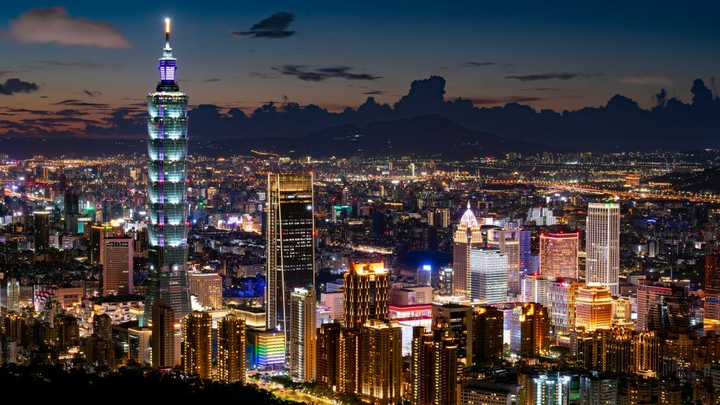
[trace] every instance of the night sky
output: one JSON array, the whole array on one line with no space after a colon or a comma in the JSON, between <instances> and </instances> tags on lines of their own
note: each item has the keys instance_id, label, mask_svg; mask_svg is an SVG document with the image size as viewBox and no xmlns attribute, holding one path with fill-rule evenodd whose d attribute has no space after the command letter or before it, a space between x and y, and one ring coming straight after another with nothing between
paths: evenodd
<instances>
[{"instance_id":1,"label":"night sky","mask_svg":"<svg viewBox=\"0 0 720 405\"><path fill-rule=\"evenodd\" d=\"M34 125L56 124L72 130L89 123L99 125L118 108L138 109L157 81L156 65L164 43L162 18L171 16L173 24L171 43L179 62L180 88L190 95L191 106L211 103L223 109L238 108L249 114L264 103L286 99L304 105L312 103L331 111L341 111L347 106L355 108L371 96L380 103L392 104L407 93L412 81L438 75L446 79L445 100L460 97L471 100L476 107L494 106L512 102L558 111L605 105L617 93L635 100L643 108L653 107L657 91L664 87L668 95L690 103L693 80L701 77L709 89L720 65L719 3L667 2L607 2L579 5L567 1L550 6L541 2L301 2L122 2L79 1L62 4L38 2L6 2L0 12L0 84L0 106L5 124L21 122L25 125L11 128L16 132L33 131ZM0 133L12 129L0 123Z\"/></svg>"}]
</instances>

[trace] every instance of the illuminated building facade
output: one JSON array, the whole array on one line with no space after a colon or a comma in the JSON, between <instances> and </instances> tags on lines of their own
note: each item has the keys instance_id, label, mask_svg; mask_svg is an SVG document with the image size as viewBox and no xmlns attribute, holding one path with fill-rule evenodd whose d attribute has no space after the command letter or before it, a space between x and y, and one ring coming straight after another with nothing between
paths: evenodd
<instances>
[{"instance_id":1,"label":"illuminated building facade","mask_svg":"<svg viewBox=\"0 0 720 405\"><path fill-rule=\"evenodd\" d=\"M246 340L245 321L244 318L231 313L217 321L217 369L218 379L224 382L229 383L239 382L244 383L246 375Z\"/></svg>"},{"instance_id":2,"label":"illuminated building facade","mask_svg":"<svg viewBox=\"0 0 720 405\"><path fill-rule=\"evenodd\" d=\"M559 338L562 336L568 336L575 323L575 301L577 290L584 284L575 282L571 279L558 278L549 282L548 293L548 307L550 322L555 334Z\"/></svg>"},{"instance_id":3,"label":"illuminated building facade","mask_svg":"<svg viewBox=\"0 0 720 405\"><path fill-rule=\"evenodd\" d=\"M451 303L441 305L432 305L432 320L442 319L446 322L450 330L450 334L454 343L458 348L457 352L458 362L466 366L472 365L473 355L473 340L474 332L473 328L474 324L473 319L473 307Z\"/></svg>"},{"instance_id":4,"label":"illuminated building facade","mask_svg":"<svg viewBox=\"0 0 720 405\"><path fill-rule=\"evenodd\" d=\"M413 333L411 367L411 374L412 390L411 403L421 405L432 405L439 404L448 405L456 403L457 391L457 346L452 338L446 325L440 323L427 332L423 326L413 327Z\"/></svg>"},{"instance_id":5,"label":"illuminated building facade","mask_svg":"<svg viewBox=\"0 0 720 405\"><path fill-rule=\"evenodd\" d=\"M318 331L316 349L317 366L316 375L316 382L321 386L336 391L339 387L339 374L340 338L342 326L339 322L323 323Z\"/></svg>"},{"instance_id":6,"label":"illuminated building facade","mask_svg":"<svg viewBox=\"0 0 720 405\"><path fill-rule=\"evenodd\" d=\"M593 405L616 404L618 403L618 382L617 378L609 377L602 377L596 372L588 376L580 376L580 403L583 405Z\"/></svg>"},{"instance_id":7,"label":"illuminated building facade","mask_svg":"<svg viewBox=\"0 0 720 405\"><path fill-rule=\"evenodd\" d=\"M182 346L182 364L184 374L191 375L197 374L201 379L206 379L211 377L212 358L212 319L211 315L205 312L194 311L185 316L183 326L184 330L183 335L184 338Z\"/></svg>"},{"instance_id":8,"label":"illuminated building facade","mask_svg":"<svg viewBox=\"0 0 720 405\"><path fill-rule=\"evenodd\" d=\"M579 233L544 233L540 235L540 249L539 253L540 267L540 273L545 276L554 278L559 277L571 278L578 279L578 265Z\"/></svg>"},{"instance_id":9,"label":"illuminated building facade","mask_svg":"<svg viewBox=\"0 0 720 405\"><path fill-rule=\"evenodd\" d=\"M360 334L360 364L362 368L361 379L361 394L364 402L379 405L394 405L400 402L402 398L402 333L400 325L396 321L371 319L365 323Z\"/></svg>"},{"instance_id":10,"label":"illuminated building facade","mask_svg":"<svg viewBox=\"0 0 720 405\"><path fill-rule=\"evenodd\" d=\"M511 323L511 350L520 356L535 356L544 354L548 350L550 337L549 318L546 308L540 304L536 303L525 303L514 308Z\"/></svg>"},{"instance_id":11,"label":"illuminated building facade","mask_svg":"<svg viewBox=\"0 0 720 405\"><path fill-rule=\"evenodd\" d=\"M282 332L270 331L249 330L247 335L249 343L250 363L253 368L264 370L269 370L278 368L284 366L286 362L286 355L285 337Z\"/></svg>"},{"instance_id":12,"label":"illuminated building facade","mask_svg":"<svg viewBox=\"0 0 720 405\"><path fill-rule=\"evenodd\" d=\"M343 328L340 335L340 348L338 372L338 391L345 394L360 395L362 378L364 367L361 363L361 332L360 328Z\"/></svg>"},{"instance_id":13,"label":"illuminated building facade","mask_svg":"<svg viewBox=\"0 0 720 405\"><path fill-rule=\"evenodd\" d=\"M317 308L314 289L310 290L302 288L295 288L290 297L290 325L288 346L289 350L289 354L290 376L296 380L306 382L315 380L316 358L316 314Z\"/></svg>"},{"instance_id":14,"label":"illuminated building facade","mask_svg":"<svg viewBox=\"0 0 720 405\"><path fill-rule=\"evenodd\" d=\"M501 359L503 355L503 346L504 316L503 311L491 306L485 306L483 307L475 307L473 311L473 340L472 338L473 350L472 352L473 358L472 364L481 363L492 363Z\"/></svg>"},{"instance_id":15,"label":"illuminated building facade","mask_svg":"<svg viewBox=\"0 0 720 405\"><path fill-rule=\"evenodd\" d=\"M649 280L640 280L637 289L637 296L636 300L637 310L637 318L636 323L638 331L650 330L654 328L660 328L662 321L660 317L659 311L665 297L672 297L683 298L685 294L682 287L673 285L672 283L656 282Z\"/></svg>"},{"instance_id":16,"label":"illuminated building facade","mask_svg":"<svg viewBox=\"0 0 720 405\"><path fill-rule=\"evenodd\" d=\"M542 304L544 306L548 306L548 293L551 280L541 274L527 275L523 280L522 296L524 302L534 302Z\"/></svg>"},{"instance_id":17,"label":"illuminated building facade","mask_svg":"<svg viewBox=\"0 0 720 405\"><path fill-rule=\"evenodd\" d=\"M151 341L152 357L152 366L155 368L173 367L176 363L176 353L180 348L176 346L175 327L175 315L172 307L165 305L164 301L158 300L152 310L153 312L152 317L153 319Z\"/></svg>"},{"instance_id":18,"label":"illuminated building facade","mask_svg":"<svg viewBox=\"0 0 720 405\"><path fill-rule=\"evenodd\" d=\"M149 246L148 251L149 263L145 307L146 313L150 315L149 323L153 323L153 305L158 300L163 300L165 304L173 308L175 319L180 320L191 311L186 264L187 264L187 175L186 171L187 157L187 110L188 98L186 94L180 92L176 79L177 60L173 57L169 42L170 28L170 21L166 19L166 42L162 57L159 61L160 80L155 91L147 96L148 108L148 200L149 210L148 237Z\"/></svg>"},{"instance_id":19,"label":"illuminated building facade","mask_svg":"<svg viewBox=\"0 0 720 405\"><path fill-rule=\"evenodd\" d=\"M482 235L479 224L470 207L470 203L468 202L467 210L462 217L454 236L453 259L453 285L456 296L470 298L471 273L470 270L470 252L472 248L481 248L483 245Z\"/></svg>"},{"instance_id":20,"label":"illuminated building facade","mask_svg":"<svg viewBox=\"0 0 720 405\"><path fill-rule=\"evenodd\" d=\"M388 317L389 292L388 273L382 261L373 263L351 263L348 272L344 274L344 325L348 328L359 327L369 320L374 319L384 319Z\"/></svg>"},{"instance_id":21,"label":"illuminated building facade","mask_svg":"<svg viewBox=\"0 0 720 405\"><path fill-rule=\"evenodd\" d=\"M198 297L198 301L204 306L213 309L221 309L223 304L222 295L223 291L222 278L218 273L212 273L188 272L189 284L189 293Z\"/></svg>"},{"instance_id":22,"label":"illuminated building facade","mask_svg":"<svg viewBox=\"0 0 720 405\"><path fill-rule=\"evenodd\" d=\"M720 323L720 255L716 253L714 254L709 254L705 256L705 291L704 314L704 323L711 328L717 328Z\"/></svg>"},{"instance_id":23,"label":"illuminated building facade","mask_svg":"<svg viewBox=\"0 0 720 405\"><path fill-rule=\"evenodd\" d=\"M620 240L620 208L619 204L608 202L601 203L589 203L586 224L586 282L596 282L608 287L613 297L619 295Z\"/></svg>"},{"instance_id":24,"label":"illuminated building facade","mask_svg":"<svg viewBox=\"0 0 720 405\"><path fill-rule=\"evenodd\" d=\"M612 298L608 288L598 283L589 283L584 287L580 287L577 291L575 297L575 327L579 328L582 327L587 331L591 331L600 328L610 328L612 325Z\"/></svg>"},{"instance_id":25,"label":"illuminated building facade","mask_svg":"<svg viewBox=\"0 0 720 405\"><path fill-rule=\"evenodd\" d=\"M470 250L469 260L470 266L470 292L469 297L474 300L479 300L489 304L506 302L508 294L508 256L498 250L492 249L473 249Z\"/></svg>"},{"instance_id":26,"label":"illuminated building facade","mask_svg":"<svg viewBox=\"0 0 720 405\"><path fill-rule=\"evenodd\" d=\"M133 239L129 237L108 237L103 240L104 245L103 266L103 295L124 295L133 293Z\"/></svg>"},{"instance_id":27,"label":"illuminated building facade","mask_svg":"<svg viewBox=\"0 0 720 405\"><path fill-rule=\"evenodd\" d=\"M566 405L570 403L570 390L571 376L557 372L549 373L537 373L533 372L528 374L521 372L518 377L518 384L522 385L523 389L520 395L522 400L519 402L527 405Z\"/></svg>"},{"instance_id":28,"label":"illuminated building facade","mask_svg":"<svg viewBox=\"0 0 720 405\"><path fill-rule=\"evenodd\" d=\"M492 228L487 231L487 247L498 250L506 256L507 260L507 288L510 293L515 294L520 293L520 229L515 229Z\"/></svg>"},{"instance_id":29,"label":"illuminated building facade","mask_svg":"<svg viewBox=\"0 0 720 405\"><path fill-rule=\"evenodd\" d=\"M297 288L314 288L315 283L314 224L313 173L268 173L267 183L268 187L266 265L267 284L265 295L267 326L268 330L286 330L289 322L286 315L288 311L290 294Z\"/></svg>"}]
</instances>

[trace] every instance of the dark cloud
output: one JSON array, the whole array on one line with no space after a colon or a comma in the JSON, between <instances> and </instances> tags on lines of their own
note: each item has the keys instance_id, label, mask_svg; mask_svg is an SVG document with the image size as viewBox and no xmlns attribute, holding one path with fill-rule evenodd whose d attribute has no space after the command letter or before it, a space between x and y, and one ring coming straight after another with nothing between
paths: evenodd
<instances>
[{"instance_id":1,"label":"dark cloud","mask_svg":"<svg viewBox=\"0 0 720 405\"><path fill-rule=\"evenodd\" d=\"M66 116L71 116L86 115L88 114L75 109L62 109L64 110L57 111L55 114L57 115Z\"/></svg>"},{"instance_id":2,"label":"dark cloud","mask_svg":"<svg viewBox=\"0 0 720 405\"><path fill-rule=\"evenodd\" d=\"M555 92L563 90L561 88L551 87L538 87L536 88L525 88L521 90L530 91L540 91Z\"/></svg>"},{"instance_id":3,"label":"dark cloud","mask_svg":"<svg viewBox=\"0 0 720 405\"><path fill-rule=\"evenodd\" d=\"M268 74L260 72L251 71L248 76L253 78L272 79L277 78L277 76L276 75Z\"/></svg>"},{"instance_id":4,"label":"dark cloud","mask_svg":"<svg viewBox=\"0 0 720 405\"><path fill-rule=\"evenodd\" d=\"M103 94L99 91L82 90L87 95L91 97L99 96Z\"/></svg>"},{"instance_id":5,"label":"dark cloud","mask_svg":"<svg viewBox=\"0 0 720 405\"><path fill-rule=\"evenodd\" d=\"M16 114L17 113L21 113L35 115L47 115L52 114L52 112L45 110L33 110L21 108L17 109L13 108L7 108L6 111Z\"/></svg>"},{"instance_id":6,"label":"dark cloud","mask_svg":"<svg viewBox=\"0 0 720 405\"><path fill-rule=\"evenodd\" d=\"M528 103L547 100L545 97L514 96L508 96L504 97L481 97L468 99L475 105L498 105L512 103Z\"/></svg>"},{"instance_id":7,"label":"dark cloud","mask_svg":"<svg viewBox=\"0 0 720 405\"><path fill-rule=\"evenodd\" d=\"M352 72L353 68L345 66L339 66L315 69L312 69L307 66L301 65L284 65L280 67L272 69L284 75L293 76L304 81L311 81L315 82L324 81L331 78L339 78L349 80L376 80L382 77L376 76L366 73L362 73Z\"/></svg>"},{"instance_id":8,"label":"dark cloud","mask_svg":"<svg viewBox=\"0 0 720 405\"><path fill-rule=\"evenodd\" d=\"M62 68L60 69L69 68L80 68L92 70L100 70L117 68L123 66L122 64L97 62L69 62L50 60L40 60L32 62L32 65L41 69Z\"/></svg>"},{"instance_id":9,"label":"dark cloud","mask_svg":"<svg viewBox=\"0 0 720 405\"><path fill-rule=\"evenodd\" d=\"M462 67L481 67L497 65L497 63L495 62L466 62L462 64Z\"/></svg>"},{"instance_id":10,"label":"dark cloud","mask_svg":"<svg viewBox=\"0 0 720 405\"><path fill-rule=\"evenodd\" d=\"M569 80L577 78L589 78L593 77L602 76L602 73L580 73L558 72L553 73L548 73L528 75L517 75L505 76L505 79L516 79L523 82L528 81L556 80Z\"/></svg>"},{"instance_id":11,"label":"dark cloud","mask_svg":"<svg viewBox=\"0 0 720 405\"><path fill-rule=\"evenodd\" d=\"M71 45L87 46L105 48L132 48L131 44L122 32L108 22L71 17L66 9L60 5L51 8L39 9L32 9L20 15L19 18L10 22L9 37L21 43L52 43L66 46Z\"/></svg>"},{"instance_id":12,"label":"dark cloud","mask_svg":"<svg viewBox=\"0 0 720 405\"><path fill-rule=\"evenodd\" d=\"M294 19L294 14L289 12L278 12L252 26L249 31L236 31L231 34L237 36L255 38L269 38L274 39L285 38L294 35L296 31L291 31L287 30Z\"/></svg>"},{"instance_id":13,"label":"dark cloud","mask_svg":"<svg viewBox=\"0 0 720 405\"><path fill-rule=\"evenodd\" d=\"M386 91L376 90L371 90L373 91L368 91L363 93L363 94L368 95L382 95L386 94Z\"/></svg>"},{"instance_id":14,"label":"dark cloud","mask_svg":"<svg viewBox=\"0 0 720 405\"><path fill-rule=\"evenodd\" d=\"M207 78L209 79L205 79L204 82L208 83L213 82L218 82L222 80L218 78Z\"/></svg>"},{"instance_id":15,"label":"dark cloud","mask_svg":"<svg viewBox=\"0 0 720 405\"><path fill-rule=\"evenodd\" d=\"M641 73L632 74L626 75L621 75L617 77L617 80L622 83L632 84L647 85L671 85L674 83L672 79L665 75L656 73L648 72L643 72Z\"/></svg>"},{"instance_id":16,"label":"dark cloud","mask_svg":"<svg viewBox=\"0 0 720 405\"><path fill-rule=\"evenodd\" d=\"M0 95L11 95L19 93L29 93L38 90L38 85L35 83L22 81L17 78L10 78L0 85Z\"/></svg>"},{"instance_id":17,"label":"dark cloud","mask_svg":"<svg viewBox=\"0 0 720 405\"><path fill-rule=\"evenodd\" d=\"M64 105L68 106L87 107L108 107L108 104L100 103L96 103L84 102L80 100L74 99L68 99L53 104L56 105Z\"/></svg>"}]
</instances>

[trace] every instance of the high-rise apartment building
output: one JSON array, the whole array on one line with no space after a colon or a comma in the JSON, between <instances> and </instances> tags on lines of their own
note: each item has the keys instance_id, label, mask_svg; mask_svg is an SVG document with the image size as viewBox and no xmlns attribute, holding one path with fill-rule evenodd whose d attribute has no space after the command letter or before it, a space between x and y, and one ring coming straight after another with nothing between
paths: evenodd
<instances>
[{"instance_id":1,"label":"high-rise apartment building","mask_svg":"<svg viewBox=\"0 0 720 405\"><path fill-rule=\"evenodd\" d=\"M336 391L339 389L340 359L340 339L342 326L339 322L323 323L317 332L316 355L317 362L316 373L316 382L321 386Z\"/></svg>"},{"instance_id":2,"label":"high-rise apartment building","mask_svg":"<svg viewBox=\"0 0 720 405\"><path fill-rule=\"evenodd\" d=\"M491 306L486 306L482 307L475 307L473 311L473 340L472 338L473 349L472 354L473 358L472 364L482 363L486 364L495 362L501 359L503 355L503 346L504 316L503 311Z\"/></svg>"},{"instance_id":3,"label":"high-rise apartment building","mask_svg":"<svg viewBox=\"0 0 720 405\"><path fill-rule=\"evenodd\" d=\"M382 261L372 263L351 263L348 271L344 276L344 323L347 328L359 327L369 320L374 319L383 319L388 317L389 286L388 281L388 273Z\"/></svg>"},{"instance_id":4,"label":"high-rise apartment building","mask_svg":"<svg viewBox=\"0 0 720 405\"><path fill-rule=\"evenodd\" d=\"M705 255L705 291L704 314L704 323L711 328L717 328L720 323L720 254L715 253Z\"/></svg>"},{"instance_id":5,"label":"high-rise apartment building","mask_svg":"<svg viewBox=\"0 0 720 405\"><path fill-rule=\"evenodd\" d=\"M340 335L340 348L338 372L338 391L345 394L357 395L361 395L362 378L365 368L364 363L361 363L361 328L343 328Z\"/></svg>"},{"instance_id":6,"label":"high-rise apartment building","mask_svg":"<svg viewBox=\"0 0 720 405\"><path fill-rule=\"evenodd\" d=\"M49 252L50 242L50 212L44 211L35 211L33 215L34 221L34 228L33 233L34 239L35 253L36 257L46 260Z\"/></svg>"},{"instance_id":7,"label":"high-rise apartment building","mask_svg":"<svg viewBox=\"0 0 720 405\"><path fill-rule=\"evenodd\" d=\"M549 348L549 319L546 308L540 304L536 303L525 303L514 308L511 320L511 350L520 356L536 356L545 353Z\"/></svg>"},{"instance_id":8,"label":"high-rise apartment building","mask_svg":"<svg viewBox=\"0 0 720 405\"><path fill-rule=\"evenodd\" d=\"M593 282L600 283L609 288L612 296L617 296L619 292L620 241L620 208L619 204L608 202L601 203L589 203L586 224L586 282Z\"/></svg>"},{"instance_id":9,"label":"high-rise apartment building","mask_svg":"<svg viewBox=\"0 0 720 405\"><path fill-rule=\"evenodd\" d=\"M173 367L176 363L176 351L180 350L176 343L175 316L173 308L169 306L165 305L164 301L158 300L156 304L152 309L152 313L153 322L151 326L152 330L151 338L152 364L153 368L160 368Z\"/></svg>"},{"instance_id":10,"label":"high-rise apartment building","mask_svg":"<svg viewBox=\"0 0 720 405\"><path fill-rule=\"evenodd\" d=\"M609 289L601 284L597 283L589 283L585 287L581 287L576 291L575 300L575 327L584 329L590 331L600 328L608 328L612 327L612 299Z\"/></svg>"},{"instance_id":11,"label":"high-rise apartment building","mask_svg":"<svg viewBox=\"0 0 720 405\"><path fill-rule=\"evenodd\" d=\"M443 319L447 324L450 330L449 331L454 343L458 348L457 353L458 361L465 366L471 366L473 359L473 335L474 337L473 307L451 303L440 305L432 305L432 319Z\"/></svg>"},{"instance_id":12,"label":"high-rise apartment building","mask_svg":"<svg viewBox=\"0 0 720 405\"><path fill-rule=\"evenodd\" d=\"M470 298L471 275L470 268L470 253L472 248L481 248L483 244L482 234L479 224L470 207L470 203L468 202L467 210L463 215L454 236L453 259L453 284L456 296Z\"/></svg>"},{"instance_id":13,"label":"high-rise apartment building","mask_svg":"<svg viewBox=\"0 0 720 405\"><path fill-rule=\"evenodd\" d=\"M540 235L540 250L539 254L540 266L540 273L545 276L553 278L560 277L578 279L578 265L579 233L544 233Z\"/></svg>"},{"instance_id":14,"label":"high-rise apartment building","mask_svg":"<svg viewBox=\"0 0 720 405\"><path fill-rule=\"evenodd\" d=\"M295 288L290 297L290 326L288 346L289 352L289 356L290 376L296 380L306 382L315 380L316 368L316 314L317 308L314 288L310 290L302 288Z\"/></svg>"},{"instance_id":15,"label":"high-rise apartment building","mask_svg":"<svg viewBox=\"0 0 720 405\"><path fill-rule=\"evenodd\" d=\"M472 248L469 255L470 271L470 289L469 298L476 300L480 300L490 304L506 302L508 294L508 255L494 249L476 249Z\"/></svg>"},{"instance_id":16,"label":"high-rise apartment building","mask_svg":"<svg viewBox=\"0 0 720 405\"><path fill-rule=\"evenodd\" d=\"M360 334L360 364L362 368L361 379L361 391L363 402L379 405L394 405L402 400L402 328L396 321L371 319L365 323Z\"/></svg>"},{"instance_id":17,"label":"high-rise apartment building","mask_svg":"<svg viewBox=\"0 0 720 405\"><path fill-rule=\"evenodd\" d=\"M244 384L246 375L246 342L245 319L232 313L231 313L217 321L217 372L219 380L228 383L240 382Z\"/></svg>"},{"instance_id":18,"label":"high-rise apartment building","mask_svg":"<svg viewBox=\"0 0 720 405\"><path fill-rule=\"evenodd\" d=\"M148 254L149 261L145 307L146 314L150 314L149 323L153 323L155 313L153 306L156 301L162 300L172 308L176 321L180 320L191 311L187 273L187 235L188 231L187 218L187 129L188 119L187 112L188 96L180 91L176 79L177 59L172 56L172 50L169 43L170 29L170 22L167 18L165 27L166 41L162 57L159 61L160 80L155 91L147 96L148 108L148 203L149 207L148 236L149 245Z\"/></svg>"},{"instance_id":19,"label":"high-rise apartment building","mask_svg":"<svg viewBox=\"0 0 720 405\"><path fill-rule=\"evenodd\" d=\"M601 376L596 372L586 376L580 376L580 405L595 405L618 404L618 378Z\"/></svg>"},{"instance_id":20,"label":"high-rise apartment building","mask_svg":"<svg viewBox=\"0 0 720 405\"><path fill-rule=\"evenodd\" d=\"M210 314L206 312L194 311L184 317L184 326L182 349L182 364L184 374L191 375L197 375L203 379L207 379L211 377L212 361L212 318Z\"/></svg>"},{"instance_id":21,"label":"high-rise apartment building","mask_svg":"<svg viewBox=\"0 0 720 405\"><path fill-rule=\"evenodd\" d=\"M129 237L108 237L103 240L104 245L103 270L103 295L124 295L133 293L133 239Z\"/></svg>"},{"instance_id":22,"label":"high-rise apartment building","mask_svg":"<svg viewBox=\"0 0 720 405\"><path fill-rule=\"evenodd\" d=\"M449 328L440 321L428 333L423 326L413 327L411 370L411 378L412 390L411 403L417 405L456 404L457 400L457 346L449 332Z\"/></svg>"},{"instance_id":23,"label":"high-rise apartment building","mask_svg":"<svg viewBox=\"0 0 720 405\"><path fill-rule=\"evenodd\" d=\"M290 295L296 288L314 288L315 272L314 238L315 234L314 220L313 173L268 173L267 183L268 187L266 264L267 285L265 295L267 326L268 330L280 329L287 332L289 321L287 317Z\"/></svg>"}]
</instances>

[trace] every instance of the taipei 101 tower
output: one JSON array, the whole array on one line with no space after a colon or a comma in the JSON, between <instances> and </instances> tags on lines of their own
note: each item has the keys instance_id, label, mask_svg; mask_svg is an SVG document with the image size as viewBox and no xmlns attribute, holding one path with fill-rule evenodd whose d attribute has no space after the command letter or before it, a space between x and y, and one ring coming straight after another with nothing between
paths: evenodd
<instances>
[{"instance_id":1,"label":"taipei 101 tower","mask_svg":"<svg viewBox=\"0 0 720 405\"><path fill-rule=\"evenodd\" d=\"M180 91L176 79L177 60L173 56L169 41L170 33L170 19L165 19L166 41L162 56L159 60L160 79L154 92L148 95L148 186L149 220L148 224L149 244L149 264L145 308L145 324L152 324L153 305L160 300L173 309L176 321L181 319L191 311L186 267L187 259L187 199L186 195L187 133L188 118L187 114L188 96Z\"/></svg>"}]
</instances>

